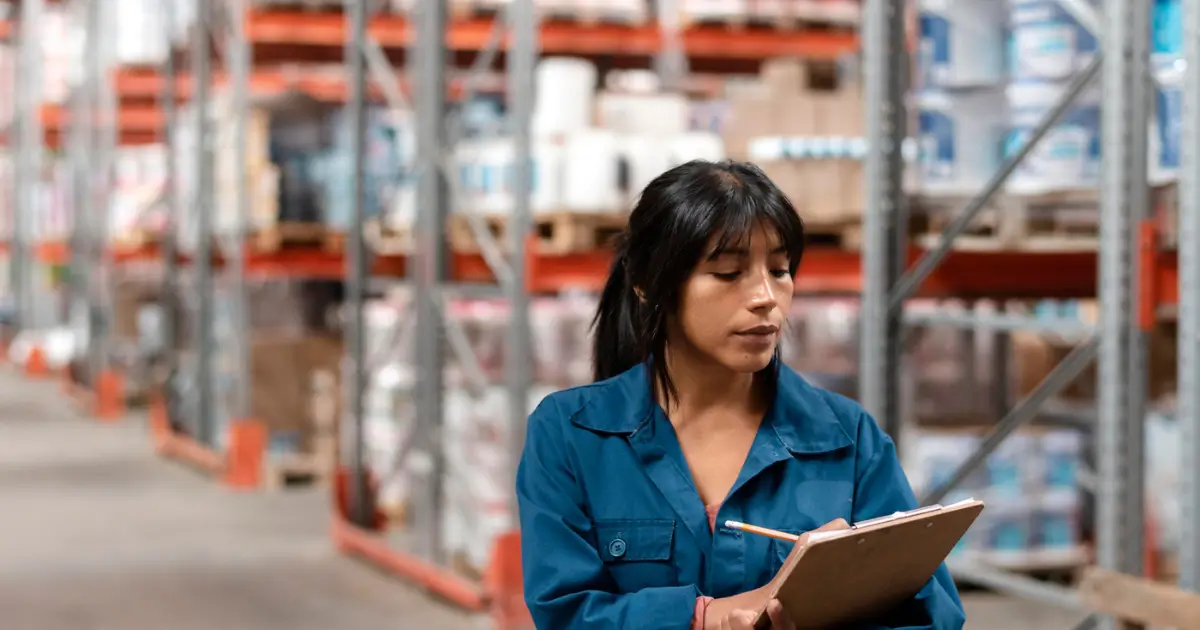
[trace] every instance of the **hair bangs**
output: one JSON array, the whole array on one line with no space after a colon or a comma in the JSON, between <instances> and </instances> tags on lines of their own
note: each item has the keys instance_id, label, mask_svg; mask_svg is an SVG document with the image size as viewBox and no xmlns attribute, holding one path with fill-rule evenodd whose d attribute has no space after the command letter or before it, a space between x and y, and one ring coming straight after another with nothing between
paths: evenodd
<instances>
[{"instance_id":1,"label":"hair bangs","mask_svg":"<svg viewBox=\"0 0 1200 630\"><path fill-rule=\"evenodd\" d=\"M707 232L712 245L706 255L710 257L732 250L743 249L747 247L754 232L761 229L777 239L777 247L786 252L789 260L789 269L793 274L798 267L803 253L805 237L803 221L787 198L781 195L764 194L760 191L746 190L751 186L739 186L738 194L729 195L713 214Z\"/></svg>"}]
</instances>

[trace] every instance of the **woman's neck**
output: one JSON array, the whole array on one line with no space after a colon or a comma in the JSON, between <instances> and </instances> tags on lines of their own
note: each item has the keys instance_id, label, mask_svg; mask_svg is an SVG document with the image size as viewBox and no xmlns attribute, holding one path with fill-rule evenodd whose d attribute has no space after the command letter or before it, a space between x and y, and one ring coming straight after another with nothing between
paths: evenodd
<instances>
[{"instance_id":1,"label":"woman's neck","mask_svg":"<svg viewBox=\"0 0 1200 630\"><path fill-rule=\"evenodd\" d=\"M664 407L673 423L699 421L710 416L709 411L719 411L719 415L727 417L727 413L756 416L765 411L760 380L756 374L734 372L714 362L692 356L685 350L667 353L667 367L675 389L674 396L660 396L659 400L666 402Z\"/></svg>"}]
</instances>

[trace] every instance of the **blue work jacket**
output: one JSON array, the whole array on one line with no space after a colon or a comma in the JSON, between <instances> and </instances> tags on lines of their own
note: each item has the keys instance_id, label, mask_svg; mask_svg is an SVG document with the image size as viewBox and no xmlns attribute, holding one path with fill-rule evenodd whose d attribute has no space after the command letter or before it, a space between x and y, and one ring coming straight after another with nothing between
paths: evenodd
<instances>
[{"instance_id":1,"label":"blue work jacket","mask_svg":"<svg viewBox=\"0 0 1200 630\"><path fill-rule=\"evenodd\" d=\"M808 531L840 517L852 523L917 507L915 497L901 468L893 442L856 402L810 385L790 368L776 364L777 384L772 405L763 420L739 476L719 511L716 530L710 530L705 507L696 489L670 421L652 397L647 367L639 366L608 380L555 393L544 400L531 415L516 484L520 515L525 600L538 630L596 629L690 630L697 596L727 597L761 587L774 576L790 552L791 544L723 528L728 519L796 533ZM872 628L919 628L957 630L964 626L964 610L951 577L944 565L914 599Z\"/></svg>"}]
</instances>

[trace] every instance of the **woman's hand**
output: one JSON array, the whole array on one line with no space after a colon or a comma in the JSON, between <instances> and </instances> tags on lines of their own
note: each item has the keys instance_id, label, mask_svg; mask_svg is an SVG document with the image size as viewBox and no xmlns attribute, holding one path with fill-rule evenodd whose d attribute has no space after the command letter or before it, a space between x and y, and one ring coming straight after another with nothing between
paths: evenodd
<instances>
[{"instance_id":1,"label":"woman's hand","mask_svg":"<svg viewBox=\"0 0 1200 630\"><path fill-rule=\"evenodd\" d=\"M755 621L758 616L758 611L736 610L731 612L720 621L719 630L753 630ZM773 599L767 604L766 611L771 623L771 630L795 630L795 626L787 615L779 601Z\"/></svg>"}]
</instances>

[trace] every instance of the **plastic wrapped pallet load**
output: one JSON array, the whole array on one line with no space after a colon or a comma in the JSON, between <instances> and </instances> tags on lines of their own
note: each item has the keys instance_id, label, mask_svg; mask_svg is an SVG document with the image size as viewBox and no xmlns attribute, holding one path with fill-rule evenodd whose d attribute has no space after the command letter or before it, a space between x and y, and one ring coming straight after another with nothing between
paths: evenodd
<instances>
[{"instance_id":1,"label":"plastic wrapped pallet load","mask_svg":"<svg viewBox=\"0 0 1200 630\"><path fill-rule=\"evenodd\" d=\"M1185 65L1178 59L1164 58L1156 61L1155 65L1156 89L1152 123L1154 128L1150 136L1150 180L1155 183L1173 180L1177 177L1181 158L1182 118L1182 90Z\"/></svg>"},{"instance_id":2,"label":"plastic wrapped pallet load","mask_svg":"<svg viewBox=\"0 0 1200 630\"><path fill-rule=\"evenodd\" d=\"M1009 179L1007 190L1021 194L1036 194L1051 191L1093 187L1098 180L1100 165L1100 89L1093 84L1078 97L1072 107L1049 132ZM1031 81L1015 81L1006 88L1011 127L1004 149L1007 156L1015 153L1049 111L1059 103L1067 88L1065 82Z\"/></svg>"},{"instance_id":3,"label":"plastic wrapped pallet load","mask_svg":"<svg viewBox=\"0 0 1200 630\"><path fill-rule=\"evenodd\" d=\"M1063 80L1085 67L1097 55L1097 38L1086 26L1082 24L1057 0L1010 0L1010 73L1014 79ZM1095 4L1089 0L1083 0L1091 4Z\"/></svg>"},{"instance_id":4,"label":"plastic wrapped pallet load","mask_svg":"<svg viewBox=\"0 0 1200 630\"><path fill-rule=\"evenodd\" d=\"M1005 3L1001 0L921 0L919 18L920 35L918 65L921 79L926 87L944 87L948 88L985 86L998 84L1003 78L1005 28L1004 23Z\"/></svg>"},{"instance_id":5,"label":"plastic wrapped pallet load","mask_svg":"<svg viewBox=\"0 0 1200 630\"><path fill-rule=\"evenodd\" d=\"M919 170L922 189L927 192L959 192L977 189L994 174L999 164L1000 150L1005 124L1005 105L1003 97L994 90L986 89L956 92L929 89L921 91L916 97L918 114Z\"/></svg>"}]
</instances>

